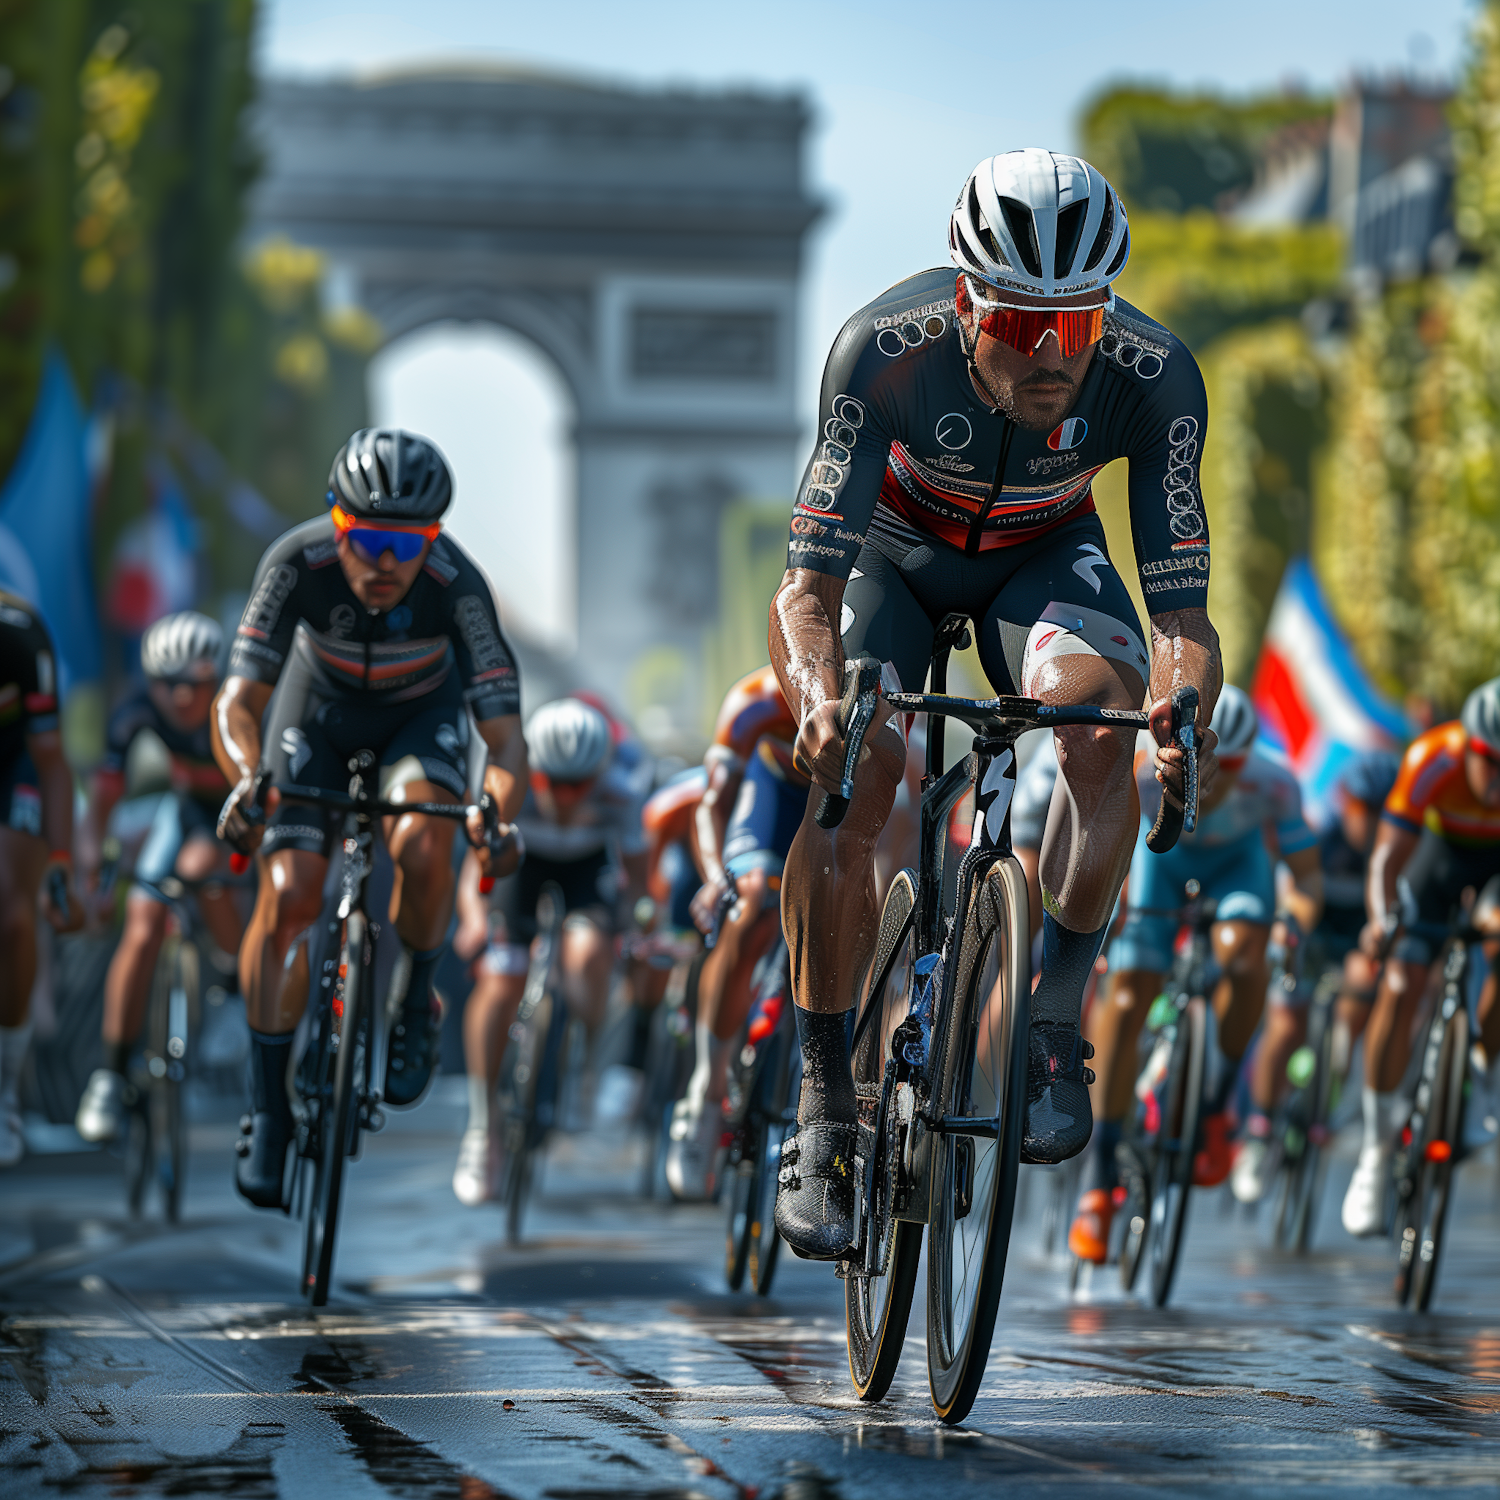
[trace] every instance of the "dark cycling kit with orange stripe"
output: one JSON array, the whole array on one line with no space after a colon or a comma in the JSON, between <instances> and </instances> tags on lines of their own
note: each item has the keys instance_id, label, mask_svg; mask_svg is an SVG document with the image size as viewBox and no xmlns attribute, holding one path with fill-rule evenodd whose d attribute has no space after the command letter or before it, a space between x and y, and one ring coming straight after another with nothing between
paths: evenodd
<instances>
[{"instance_id":1,"label":"dark cycling kit with orange stripe","mask_svg":"<svg viewBox=\"0 0 1500 1500\"><path fill-rule=\"evenodd\" d=\"M470 709L477 721L519 713L519 679L514 656L503 634L490 586L475 562L446 534L434 540L426 562L406 596L387 611L368 610L351 590L338 561L333 521L325 516L296 528L275 542L263 557L230 654L229 674L276 685L263 742L263 758L275 782L341 790L348 784L347 757L366 748L380 756L382 793L404 780L427 779L462 797L466 788ZM269 819L264 849L291 847L325 854L334 822L307 804L284 804Z\"/></svg>"}]
</instances>

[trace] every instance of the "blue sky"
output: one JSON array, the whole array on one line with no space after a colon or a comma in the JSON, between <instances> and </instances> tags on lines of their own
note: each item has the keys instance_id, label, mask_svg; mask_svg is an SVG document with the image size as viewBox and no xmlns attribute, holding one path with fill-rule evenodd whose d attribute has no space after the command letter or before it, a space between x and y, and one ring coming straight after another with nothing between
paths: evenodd
<instances>
[{"instance_id":1,"label":"blue sky","mask_svg":"<svg viewBox=\"0 0 1500 1500\"><path fill-rule=\"evenodd\" d=\"M1247 92L1297 80L1310 89L1334 89L1356 72L1381 73L1418 66L1423 73L1454 73L1472 8L1466 0L1430 0L1421 6L1387 0L1264 0L1235 4L1150 0L924 5L878 0L765 0L753 6L575 0L565 5L488 0L375 0L265 0L259 47L263 71L309 75L371 70L443 58L493 58L641 84L748 85L805 92L817 115L808 158L809 184L830 209L814 240L807 269L802 360L804 409L812 400L825 351L847 314L901 277L946 259L946 218L958 187L977 159L1019 145L1070 146L1080 105L1107 83L1124 78ZM461 402L477 368L458 359L453 368L454 397ZM547 634L567 606L548 583ZM429 341L423 352L425 385L442 369Z\"/></svg>"}]
</instances>

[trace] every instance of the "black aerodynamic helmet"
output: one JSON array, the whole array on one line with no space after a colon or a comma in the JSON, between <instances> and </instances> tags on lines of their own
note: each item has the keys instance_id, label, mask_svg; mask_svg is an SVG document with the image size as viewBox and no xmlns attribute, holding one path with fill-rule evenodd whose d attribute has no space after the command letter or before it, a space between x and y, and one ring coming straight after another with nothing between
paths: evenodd
<instances>
[{"instance_id":1,"label":"black aerodynamic helmet","mask_svg":"<svg viewBox=\"0 0 1500 1500\"><path fill-rule=\"evenodd\" d=\"M441 451L428 438L397 428L373 428L356 431L337 453L329 474L329 504L338 504L347 514L378 520L431 523L440 519L450 506L454 488L451 471Z\"/></svg>"}]
</instances>

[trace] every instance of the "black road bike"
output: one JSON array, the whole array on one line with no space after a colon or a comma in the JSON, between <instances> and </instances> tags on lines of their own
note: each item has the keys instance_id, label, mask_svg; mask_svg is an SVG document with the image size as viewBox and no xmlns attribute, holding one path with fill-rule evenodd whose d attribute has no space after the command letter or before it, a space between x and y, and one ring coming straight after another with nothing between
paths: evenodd
<instances>
[{"instance_id":1,"label":"black road bike","mask_svg":"<svg viewBox=\"0 0 1500 1500\"><path fill-rule=\"evenodd\" d=\"M1394 1236L1397 1243L1396 1302L1422 1312L1428 1310L1434 1295L1455 1169L1465 1157L1465 1114L1470 1090L1469 1055L1475 1027L1470 1010L1473 966L1480 945L1500 935L1500 881L1490 881L1470 913L1456 913L1434 972L1441 974L1439 1000L1424 1035L1409 1120L1401 1132L1392 1163L1395 1204Z\"/></svg>"},{"instance_id":2,"label":"black road bike","mask_svg":"<svg viewBox=\"0 0 1500 1500\"><path fill-rule=\"evenodd\" d=\"M963 700L945 693L948 653L969 641L966 617L951 614L938 630L931 670L932 693L885 695L893 711L929 715L927 775L923 784L919 868L898 873L885 899L867 995L851 1045L859 1116L855 1152L855 1242L838 1271L845 1281L848 1354L853 1385L862 1400L879 1400L888 1390L902 1351L918 1266L922 1227L928 1225L927 1346L931 1401L943 1423L960 1423L971 1409L987 1362L1011 1230L1026 1105L1030 979L1030 928L1026 879L1010 848L1009 813L1015 782L1015 740L1036 727L1095 726L1137 731L1148 726L1147 714L1088 705L1054 706L1021 697ZM878 704L880 664L869 656L851 661L839 722L847 737L842 797L827 796L815 815L822 827L835 826L847 809L855 767ZM1197 691L1188 686L1173 696L1173 734L1187 752L1186 798L1190 828L1197 806ZM971 753L943 772L943 722L950 717L976 733ZM1184 811L1163 799L1163 813L1149 837L1154 848L1171 848L1183 825Z\"/></svg>"},{"instance_id":3,"label":"black road bike","mask_svg":"<svg viewBox=\"0 0 1500 1500\"><path fill-rule=\"evenodd\" d=\"M1187 903L1178 914L1189 932L1147 1021L1155 1040L1135 1090L1140 1107L1116 1153L1125 1200L1115 1219L1123 1225L1119 1254L1122 1286L1132 1292L1143 1264L1150 1267L1149 1295L1153 1306L1164 1306L1169 1298L1180 1258L1213 1046L1213 1018L1209 1000L1218 971L1210 948L1217 903L1201 895L1199 881L1189 880L1185 888Z\"/></svg>"},{"instance_id":4,"label":"black road bike","mask_svg":"<svg viewBox=\"0 0 1500 1500\"><path fill-rule=\"evenodd\" d=\"M1278 1248L1305 1254L1310 1248L1316 1227L1325 1167L1325 1150L1334 1135L1331 1122L1342 1092L1342 1080L1335 1067L1335 1009L1341 985L1342 968L1329 968L1320 979L1309 1002L1307 1039L1287 1063L1290 1089L1276 1115L1272 1134L1273 1172L1273 1241Z\"/></svg>"},{"instance_id":5,"label":"black road bike","mask_svg":"<svg viewBox=\"0 0 1500 1500\"><path fill-rule=\"evenodd\" d=\"M503 1103L506 1162L503 1192L508 1243L520 1244L525 1213L533 1191L539 1161L561 1112L569 1013L561 987L561 936L566 904L559 884L548 880L540 890L537 907L538 939L533 949L526 987L511 1030L510 1073Z\"/></svg>"},{"instance_id":6,"label":"black road bike","mask_svg":"<svg viewBox=\"0 0 1500 1500\"><path fill-rule=\"evenodd\" d=\"M224 883L221 878L196 882L170 874L158 884L137 878L136 883L158 895L169 909L168 928L155 966L138 1058L133 1059L126 1097L125 1175L128 1206L132 1217L141 1215L151 1183L157 1183L166 1222L176 1224L180 1218L188 1153L184 1098L190 1066L190 1052L202 1022L203 973L210 946L198 915L196 895L204 886Z\"/></svg>"},{"instance_id":7,"label":"black road bike","mask_svg":"<svg viewBox=\"0 0 1500 1500\"><path fill-rule=\"evenodd\" d=\"M363 749L347 761L351 777L347 794L290 785L276 786L284 801L307 803L342 812L341 866L335 902L314 931L322 941L309 949L329 956L311 960L305 1041L293 1063L292 1107L296 1122L297 1183L293 1206L305 1219L301 1290L313 1307L326 1305L331 1281L345 1164L360 1153L363 1133L379 1131L385 1125L382 1103L389 1028L395 1020L376 984L375 954L382 923L369 915L368 886L374 863L377 818L416 814L464 821L473 808L451 803L392 802L377 795L378 763L375 753ZM485 793L477 806L485 825L487 846L497 855L505 849L494 801ZM406 983L393 973L388 993L401 996Z\"/></svg>"},{"instance_id":8,"label":"black road bike","mask_svg":"<svg viewBox=\"0 0 1500 1500\"><path fill-rule=\"evenodd\" d=\"M728 1123L731 1139L724 1176L727 1207L725 1274L730 1291L739 1291L748 1277L751 1289L762 1297L770 1293L780 1242L773 1220L782 1147L796 1119L796 1104L802 1081L802 1060L793 1012L789 955L784 939L780 939L757 967L750 1019L741 1049L730 1070Z\"/></svg>"}]
</instances>

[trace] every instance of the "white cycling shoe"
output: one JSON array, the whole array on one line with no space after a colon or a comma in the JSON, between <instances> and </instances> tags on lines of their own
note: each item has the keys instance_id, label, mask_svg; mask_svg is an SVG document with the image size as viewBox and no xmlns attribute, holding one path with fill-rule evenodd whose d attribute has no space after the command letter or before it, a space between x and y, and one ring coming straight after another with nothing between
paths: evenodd
<instances>
[{"instance_id":1,"label":"white cycling shoe","mask_svg":"<svg viewBox=\"0 0 1500 1500\"><path fill-rule=\"evenodd\" d=\"M1367 1147L1361 1149L1356 1167L1342 1205L1342 1222L1346 1232L1355 1237L1369 1237L1384 1234L1386 1227L1386 1193L1390 1175L1391 1151L1388 1147Z\"/></svg>"},{"instance_id":2,"label":"white cycling shoe","mask_svg":"<svg viewBox=\"0 0 1500 1500\"><path fill-rule=\"evenodd\" d=\"M691 1095L679 1101L674 1110L665 1165L665 1175L673 1196L681 1201L704 1201L712 1197L722 1124L722 1107L720 1101L695 1100Z\"/></svg>"},{"instance_id":3,"label":"white cycling shoe","mask_svg":"<svg viewBox=\"0 0 1500 1500\"><path fill-rule=\"evenodd\" d=\"M86 1141L97 1144L107 1144L119 1140L125 1132L126 1124L125 1094L127 1083L124 1077L108 1069L98 1068L91 1074L78 1108L75 1123L79 1135Z\"/></svg>"},{"instance_id":4,"label":"white cycling shoe","mask_svg":"<svg viewBox=\"0 0 1500 1500\"><path fill-rule=\"evenodd\" d=\"M13 1099L0 1100L0 1168L10 1167L18 1164L25 1155L25 1143L21 1117L14 1107L15 1103Z\"/></svg>"},{"instance_id":5,"label":"white cycling shoe","mask_svg":"<svg viewBox=\"0 0 1500 1500\"><path fill-rule=\"evenodd\" d=\"M471 1207L495 1200L499 1195L501 1175L501 1144L497 1134L483 1128L468 1128L462 1138L453 1178L453 1190L460 1203Z\"/></svg>"},{"instance_id":6,"label":"white cycling shoe","mask_svg":"<svg viewBox=\"0 0 1500 1500\"><path fill-rule=\"evenodd\" d=\"M1231 1192L1238 1202L1248 1205L1257 1204L1263 1197L1266 1190L1265 1172L1269 1151L1269 1141L1256 1137L1249 1137L1241 1142L1236 1153L1230 1175Z\"/></svg>"}]
</instances>

